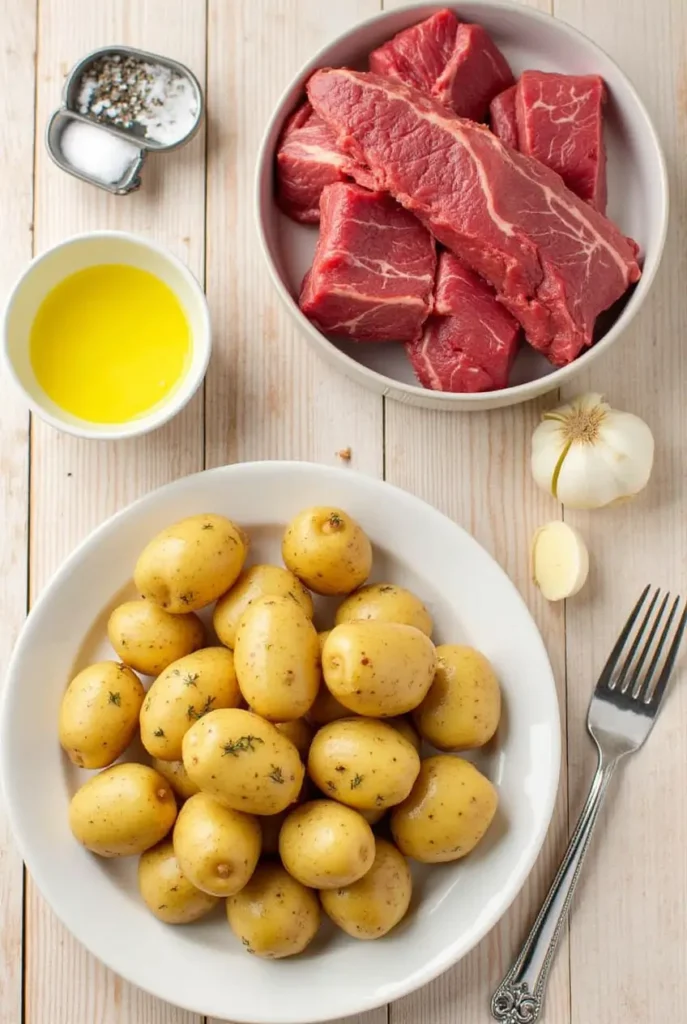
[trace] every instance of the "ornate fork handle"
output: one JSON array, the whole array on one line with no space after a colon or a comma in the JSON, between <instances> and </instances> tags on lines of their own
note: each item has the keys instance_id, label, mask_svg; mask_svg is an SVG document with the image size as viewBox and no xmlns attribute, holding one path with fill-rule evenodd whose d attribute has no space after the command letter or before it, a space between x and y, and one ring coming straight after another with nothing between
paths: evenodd
<instances>
[{"instance_id":1,"label":"ornate fork handle","mask_svg":"<svg viewBox=\"0 0 687 1024\"><path fill-rule=\"evenodd\" d=\"M608 761L600 754L597 769L586 801L564 857L550 890L518 957L494 994L491 1005L492 1017L503 1024L533 1024L541 1013L547 978L569 909L592 833L609 783L617 763L617 758Z\"/></svg>"}]
</instances>

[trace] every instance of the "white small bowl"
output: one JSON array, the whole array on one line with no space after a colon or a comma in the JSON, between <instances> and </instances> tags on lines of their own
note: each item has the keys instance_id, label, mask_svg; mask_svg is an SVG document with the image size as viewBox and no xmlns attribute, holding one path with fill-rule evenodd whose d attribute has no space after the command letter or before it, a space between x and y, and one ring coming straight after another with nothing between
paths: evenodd
<instances>
[{"instance_id":1,"label":"white small bowl","mask_svg":"<svg viewBox=\"0 0 687 1024\"><path fill-rule=\"evenodd\" d=\"M629 326L645 300L661 260L668 220L668 180L661 146L646 109L629 80L609 56L580 32L547 14L517 4L475 0L466 0L458 4L419 3L373 16L344 33L314 55L288 85L269 122L258 159L256 205L258 229L263 251L275 288L307 341L335 368L367 388L407 404L443 410L479 411L517 404L559 387L581 372L612 346ZM643 277L631 293L599 318L599 339L586 353L564 368L555 370L542 355L525 345L514 366L512 386L499 391L475 394L454 394L428 390L418 386L402 345L361 343L325 337L301 312L296 301L303 276L313 259L317 230L291 221L279 211L274 198L274 167L276 146L285 121L304 96L304 84L317 68L343 66L364 68L369 52L401 31L446 6L454 7L462 21L481 23L504 53L516 75L529 68L573 74L597 73L603 77L610 92L605 114L605 134L608 157L609 217L641 245Z\"/></svg>"},{"instance_id":2,"label":"white small bowl","mask_svg":"<svg viewBox=\"0 0 687 1024\"><path fill-rule=\"evenodd\" d=\"M10 374L25 397L33 412L52 426L77 436L94 439L122 439L145 434L163 425L185 406L197 390L205 375L211 351L211 332L209 312L203 289L185 265L163 246L125 232L101 231L72 237L45 252L30 263L13 288L4 315L2 344L4 357ZM48 293L65 278L83 269L103 263L127 264L152 273L172 290L184 310L191 333L191 360L184 377L170 393L147 414L123 423L93 423L70 414L51 400L37 381L30 360L29 343L31 328L40 305Z\"/></svg>"}]
</instances>

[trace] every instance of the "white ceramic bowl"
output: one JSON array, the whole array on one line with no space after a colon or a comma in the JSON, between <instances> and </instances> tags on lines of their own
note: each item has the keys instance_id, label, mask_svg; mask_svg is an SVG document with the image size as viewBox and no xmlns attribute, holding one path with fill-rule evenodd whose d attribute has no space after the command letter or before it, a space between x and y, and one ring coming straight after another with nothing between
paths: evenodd
<instances>
[{"instance_id":1,"label":"white ceramic bowl","mask_svg":"<svg viewBox=\"0 0 687 1024\"><path fill-rule=\"evenodd\" d=\"M23 393L33 412L56 428L78 436L95 439L123 439L147 433L163 425L185 406L198 388L206 372L211 350L211 332L209 312L203 289L185 265L162 245L125 232L100 231L72 237L50 249L33 260L19 278L10 295L4 316L3 331L3 353L10 374ZM192 339L191 359L185 375L168 395L148 413L124 423L94 423L74 416L61 408L49 398L36 379L29 357L30 330L38 309L48 292L68 276L80 270L102 263L118 263L131 265L154 274L174 292L187 317Z\"/></svg>"},{"instance_id":2,"label":"white ceramic bowl","mask_svg":"<svg viewBox=\"0 0 687 1024\"><path fill-rule=\"evenodd\" d=\"M208 1017L263 1024L305 1024L361 1012L393 1000L425 984L468 952L500 918L523 884L540 850L554 805L560 762L559 719L554 681L542 640L519 594L491 557L461 528L418 499L383 482L347 471L309 464L269 462L231 466L188 477L156 491L105 523L66 561L33 608L11 659L0 720L0 767L10 819L21 852L36 883L62 921L88 949L125 978L157 996ZM141 548L156 531L181 517L212 510L233 517L250 531L252 561L280 561L280 541L285 523L303 507L318 504L341 505L359 520L372 539L375 553L374 579L395 581L422 596L434 619L436 641L470 642L492 660L501 681L505 707L497 739L474 758L499 790L499 813L482 843L463 861L414 870L415 893L410 915L396 930L378 942L358 942L326 925L305 955L274 963L249 956L229 930L221 909L206 920L184 927L167 927L147 912L136 890L136 858L104 861L89 854L71 837L66 816L70 796L88 774L68 763L57 742L58 707L69 678L88 662L113 655L104 633L107 613L126 596L132 567ZM319 607L320 627L329 622Z\"/></svg>"},{"instance_id":3,"label":"white ceramic bowl","mask_svg":"<svg viewBox=\"0 0 687 1024\"><path fill-rule=\"evenodd\" d=\"M288 86L268 124L258 160L256 206L258 229L265 258L277 290L307 341L334 367L368 388L405 403L436 409L482 410L516 404L558 387L586 368L619 338L643 304L658 268L664 244L668 215L668 186L664 158L654 127L639 97L623 72L600 48L575 29L546 14L519 5L474 0L456 4L417 4L373 16L333 41L311 59ZM627 299L600 318L600 338L592 348L567 367L557 370L526 345L514 366L512 386L501 391L478 394L454 394L435 392L419 387L401 345L380 345L328 340L299 310L296 301L303 275L311 264L318 229L294 223L280 212L274 200L274 159L276 144L286 119L303 97L304 84L316 68L331 66L364 67L368 53L398 32L445 6L454 7L463 20L481 23L503 51L516 74L528 68L576 74L598 73L607 81L610 97L605 116L608 157L609 216L642 246L643 277Z\"/></svg>"}]
</instances>

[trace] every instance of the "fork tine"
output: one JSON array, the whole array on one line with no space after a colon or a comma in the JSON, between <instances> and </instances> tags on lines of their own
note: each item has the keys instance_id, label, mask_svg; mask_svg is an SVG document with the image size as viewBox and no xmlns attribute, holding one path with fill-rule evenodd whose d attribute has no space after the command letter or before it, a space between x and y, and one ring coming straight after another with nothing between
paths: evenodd
<instances>
[{"instance_id":1,"label":"fork tine","mask_svg":"<svg viewBox=\"0 0 687 1024\"><path fill-rule=\"evenodd\" d=\"M661 592L659 587L655 592L650 602L645 614L628 651L623 660L622 664L615 680L609 683L612 688L622 693L631 692L631 687L626 686L626 679L647 627L650 621ZM658 619L660 620L667 597L659 610ZM657 627L654 623L654 632Z\"/></svg>"},{"instance_id":2,"label":"fork tine","mask_svg":"<svg viewBox=\"0 0 687 1024\"><path fill-rule=\"evenodd\" d=\"M612 673L618 661L627 640L637 619L651 587L647 585L641 595L618 638L598 679L597 688L608 687L612 677Z\"/></svg>"},{"instance_id":3,"label":"fork tine","mask_svg":"<svg viewBox=\"0 0 687 1024\"><path fill-rule=\"evenodd\" d=\"M673 604L667 622L648 671L646 684L642 686L640 699L652 709L654 714L658 711L675 663L687 624L687 606L683 611L676 630L672 644L669 650L659 678L652 692L650 691L651 681L680 601L679 595Z\"/></svg>"},{"instance_id":4,"label":"fork tine","mask_svg":"<svg viewBox=\"0 0 687 1024\"><path fill-rule=\"evenodd\" d=\"M641 670L650 652L670 597L670 593L666 593L655 617L647 639L643 646L633 670L629 684L624 692L637 699L647 679L652 675L649 671L639 687L638 683ZM634 657L635 650L632 650L623 669L624 673L630 666L629 661L630 657ZM647 619L655 603L654 599L647 614ZM641 636L641 632L637 639L636 647ZM669 627L671 620L670 616L667 623Z\"/></svg>"}]
</instances>

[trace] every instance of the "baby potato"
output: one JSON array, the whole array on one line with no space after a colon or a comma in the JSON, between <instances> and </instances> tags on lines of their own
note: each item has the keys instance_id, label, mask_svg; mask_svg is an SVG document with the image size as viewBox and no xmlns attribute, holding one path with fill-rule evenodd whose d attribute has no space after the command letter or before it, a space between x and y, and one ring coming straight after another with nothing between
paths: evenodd
<instances>
[{"instance_id":1,"label":"baby potato","mask_svg":"<svg viewBox=\"0 0 687 1024\"><path fill-rule=\"evenodd\" d=\"M283 567L270 565L255 565L243 571L231 589L218 600L213 616L213 625L220 642L232 650L234 646L236 631L240 618L253 601L266 596L287 597L296 602L310 620L313 616L313 604L311 595L295 575Z\"/></svg>"},{"instance_id":2,"label":"baby potato","mask_svg":"<svg viewBox=\"0 0 687 1024\"><path fill-rule=\"evenodd\" d=\"M391 726L399 732L414 748L419 754L421 749L421 739L417 731L411 721L407 718L402 716L390 718L385 720L387 724Z\"/></svg>"},{"instance_id":3,"label":"baby potato","mask_svg":"<svg viewBox=\"0 0 687 1024\"><path fill-rule=\"evenodd\" d=\"M358 812L367 821L370 826L374 826L379 823L386 813L387 809L385 808L376 808L372 809L359 809Z\"/></svg>"},{"instance_id":4,"label":"baby potato","mask_svg":"<svg viewBox=\"0 0 687 1024\"><path fill-rule=\"evenodd\" d=\"M322 669L327 687L342 704L359 714L370 717L391 717L401 715L417 707L426 695L434 676L436 661L435 649L430 639L415 627L402 624L368 621L337 625L326 640L322 658Z\"/></svg>"},{"instance_id":5,"label":"baby potato","mask_svg":"<svg viewBox=\"0 0 687 1024\"><path fill-rule=\"evenodd\" d=\"M224 647L211 647L196 652L174 662L158 676L149 689L140 713L141 740L146 750L154 757L166 760L180 760L182 753L182 738L191 725L212 710L237 707L240 697L232 653Z\"/></svg>"},{"instance_id":6,"label":"baby potato","mask_svg":"<svg viewBox=\"0 0 687 1024\"><path fill-rule=\"evenodd\" d=\"M414 712L414 719L419 730L426 740L440 750L470 749L482 746L492 738L498 726L501 710L501 695L498 681L489 661L478 651L470 647L453 645L437 646L437 666L434 680L423 702Z\"/></svg>"},{"instance_id":7,"label":"baby potato","mask_svg":"<svg viewBox=\"0 0 687 1024\"><path fill-rule=\"evenodd\" d=\"M335 619L335 625L362 620L369 620L404 624L413 626L428 636L432 633L432 619L422 602L411 592L402 587L387 583L377 583L364 586L347 597L338 608Z\"/></svg>"},{"instance_id":8,"label":"baby potato","mask_svg":"<svg viewBox=\"0 0 687 1024\"><path fill-rule=\"evenodd\" d=\"M247 885L237 894L228 898L226 906L228 922L233 932L241 941L247 952L269 959L279 959L302 952L313 939L320 925L320 910L316 895L288 874L280 864L267 862L259 865Z\"/></svg>"},{"instance_id":9,"label":"baby potato","mask_svg":"<svg viewBox=\"0 0 687 1024\"><path fill-rule=\"evenodd\" d=\"M132 740L138 724L138 717L145 693L142 683L130 669L112 660L89 665L72 679L62 699L59 718L59 741L73 763L84 768L93 769L106 767L116 761Z\"/></svg>"},{"instance_id":10,"label":"baby potato","mask_svg":"<svg viewBox=\"0 0 687 1024\"><path fill-rule=\"evenodd\" d=\"M299 755L304 762L307 758L308 754L314 735L314 728L303 718L299 718L291 721L274 723L276 728L291 741L298 751Z\"/></svg>"},{"instance_id":11,"label":"baby potato","mask_svg":"<svg viewBox=\"0 0 687 1024\"><path fill-rule=\"evenodd\" d=\"M321 656L326 640L330 634L331 630L327 630L318 632L318 639L320 646L320 656Z\"/></svg>"},{"instance_id":12,"label":"baby potato","mask_svg":"<svg viewBox=\"0 0 687 1024\"><path fill-rule=\"evenodd\" d=\"M209 713L191 726L182 741L182 759L190 779L203 791L213 796L225 806L251 814L270 815L283 810L297 799L304 779L304 767L293 744L272 725L253 713L239 709L223 709Z\"/></svg>"},{"instance_id":13,"label":"baby potato","mask_svg":"<svg viewBox=\"0 0 687 1024\"><path fill-rule=\"evenodd\" d=\"M256 817L223 806L206 793L198 793L188 799L179 812L173 832L174 852L183 873L195 887L218 898L235 894L248 882L257 864L261 848L261 831Z\"/></svg>"},{"instance_id":14,"label":"baby potato","mask_svg":"<svg viewBox=\"0 0 687 1024\"><path fill-rule=\"evenodd\" d=\"M327 799L310 801L294 809L285 820L279 836L279 852L284 866L290 874L304 885L319 889L330 889L350 884L363 876L370 868L374 860L375 840L370 826L356 811L339 803Z\"/></svg>"},{"instance_id":15,"label":"baby potato","mask_svg":"<svg viewBox=\"0 0 687 1024\"><path fill-rule=\"evenodd\" d=\"M392 726L378 720L363 718L350 718L330 723L318 731L311 746L308 761L308 773L319 789L336 800L358 810L384 809L402 802L409 794L420 770L420 758L413 746Z\"/></svg>"},{"instance_id":16,"label":"baby potato","mask_svg":"<svg viewBox=\"0 0 687 1024\"><path fill-rule=\"evenodd\" d=\"M220 515L207 513L186 518L163 530L148 543L139 557L134 570L134 582L140 593L170 613L177 614L198 610L216 600L233 585L240 573L247 555L248 541L243 531L228 519Z\"/></svg>"},{"instance_id":17,"label":"baby potato","mask_svg":"<svg viewBox=\"0 0 687 1024\"><path fill-rule=\"evenodd\" d=\"M348 594L364 583L370 574L372 563L372 549L369 539L356 521L340 509L329 507L313 507L300 512L287 526L282 543L282 556L286 565L310 590L323 595L335 595Z\"/></svg>"},{"instance_id":18,"label":"baby potato","mask_svg":"<svg viewBox=\"0 0 687 1024\"><path fill-rule=\"evenodd\" d=\"M314 702L308 712L308 719L316 726L322 726L339 719L352 717L353 712L341 704L333 695L322 681Z\"/></svg>"},{"instance_id":19,"label":"baby potato","mask_svg":"<svg viewBox=\"0 0 687 1024\"><path fill-rule=\"evenodd\" d=\"M157 676L175 661L201 648L205 641L205 629L199 618L195 614L172 615L149 600L133 600L118 606L110 616L107 627L109 640L119 658L128 666L146 675Z\"/></svg>"},{"instance_id":20,"label":"baby potato","mask_svg":"<svg viewBox=\"0 0 687 1024\"><path fill-rule=\"evenodd\" d=\"M175 794L183 801L200 791L198 787L191 781L181 760L177 761L168 761L156 758L152 759L152 767L162 775L170 785Z\"/></svg>"},{"instance_id":21,"label":"baby potato","mask_svg":"<svg viewBox=\"0 0 687 1024\"><path fill-rule=\"evenodd\" d=\"M167 924L185 924L195 921L209 913L219 902L218 898L196 888L182 872L174 852L172 842L167 839L143 853L139 861L138 872L138 880L139 890L146 905L155 916Z\"/></svg>"},{"instance_id":22,"label":"baby potato","mask_svg":"<svg viewBox=\"0 0 687 1024\"><path fill-rule=\"evenodd\" d=\"M438 863L456 860L465 856L477 845L489 827L496 811L498 799L494 785L469 762L461 758L444 755L437 755L422 761L419 776L408 798L391 812L391 828L394 839L402 853L421 862Z\"/></svg>"},{"instance_id":23,"label":"baby potato","mask_svg":"<svg viewBox=\"0 0 687 1024\"><path fill-rule=\"evenodd\" d=\"M90 778L72 797L69 810L69 823L75 838L92 852L104 857L115 857L141 853L162 840L174 823L177 812L176 803L171 788L162 776L149 766L133 763L117 764Z\"/></svg>"},{"instance_id":24,"label":"baby potato","mask_svg":"<svg viewBox=\"0 0 687 1024\"><path fill-rule=\"evenodd\" d=\"M237 678L243 695L254 712L270 721L281 722L299 718L306 714L314 701L320 685L319 645L315 628L300 606L292 598L267 596L253 602L247 609L241 619L236 632L234 654Z\"/></svg>"},{"instance_id":25,"label":"baby potato","mask_svg":"<svg viewBox=\"0 0 687 1024\"><path fill-rule=\"evenodd\" d=\"M323 909L333 922L354 938L365 940L377 939L386 934L400 922L408 910L412 893L412 879L406 860L393 844L377 837L374 863L369 871L359 880L347 886L321 892L320 897Z\"/></svg>"}]
</instances>

